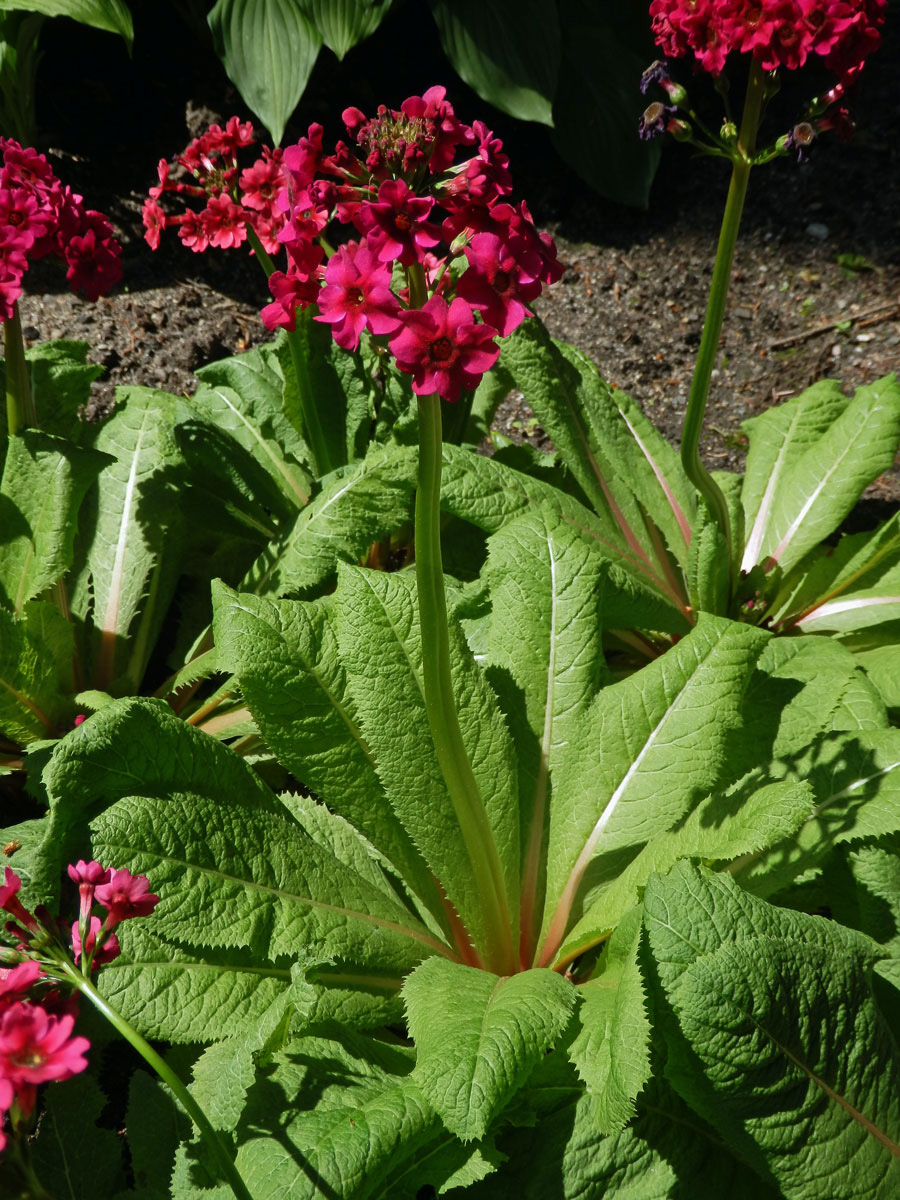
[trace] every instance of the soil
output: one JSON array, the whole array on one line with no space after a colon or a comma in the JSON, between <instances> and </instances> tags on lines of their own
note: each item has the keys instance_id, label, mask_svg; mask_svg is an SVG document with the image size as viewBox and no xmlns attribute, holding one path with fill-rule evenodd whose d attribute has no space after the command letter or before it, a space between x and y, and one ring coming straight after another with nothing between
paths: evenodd
<instances>
[{"instance_id":1,"label":"soil","mask_svg":"<svg viewBox=\"0 0 900 1200\"><path fill-rule=\"evenodd\" d=\"M110 407L116 385L138 384L191 392L199 366L267 339L257 313L268 297L261 270L243 250L192 255L172 233L155 254L143 243L140 210L160 157L170 157L211 121L247 113L207 44L164 5L136 3L136 56L130 63L118 39L59 20L46 23L37 112L45 144L57 174L112 219L124 248L124 282L93 306L72 297L49 263L31 269L21 310L27 339L83 338L108 372L95 386L94 412ZM488 107L455 78L422 14L412 34L392 14L373 39L349 53L341 65L324 50L284 144L319 119L333 141L342 131L338 114L349 103L369 111L443 80L463 120L484 116L507 145L519 195L527 198L538 224L554 233L566 270L563 278L536 307L553 335L570 341L594 358L607 378L633 395L664 434L677 443L700 332L727 183L727 166L673 142L666 147L647 212L604 202L555 156L545 129L513 122ZM745 441L740 422L825 377L837 377L850 390L894 370L900 360L900 146L898 140L900 29L890 18L883 45L866 68L852 108L859 128L849 144L829 135L816 142L808 164L783 159L753 173L732 283L728 316L710 396L702 453L710 469L741 470ZM858 516L867 524L900 507L900 461L866 491ZM513 393L498 413L497 428L513 438L548 444L520 396ZM783 112L800 113L798 97L778 97ZM711 90L703 80L685 80L693 94Z\"/></svg>"}]
</instances>

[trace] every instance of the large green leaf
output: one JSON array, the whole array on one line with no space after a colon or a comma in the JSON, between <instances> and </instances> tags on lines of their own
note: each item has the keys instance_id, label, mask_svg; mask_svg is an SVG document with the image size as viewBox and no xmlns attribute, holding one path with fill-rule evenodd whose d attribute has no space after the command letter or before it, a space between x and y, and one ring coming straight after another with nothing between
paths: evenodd
<instances>
[{"instance_id":1,"label":"large green leaf","mask_svg":"<svg viewBox=\"0 0 900 1200\"><path fill-rule=\"evenodd\" d=\"M770 504L758 551L757 562L771 561L787 571L837 527L854 506L865 486L892 465L900 442L900 386L893 375L859 389L851 402L821 436L790 464L790 470L783 473Z\"/></svg>"},{"instance_id":2,"label":"large green leaf","mask_svg":"<svg viewBox=\"0 0 900 1200\"><path fill-rule=\"evenodd\" d=\"M214 585L215 637L221 663L238 676L244 697L264 738L283 766L350 821L395 865L407 885L432 901L437 899L432 879L409 837L389 805L375 767L373 752L363 734L338 653L333 606L329 601L310 603L288 601L270 602Z\"/></svg>"},{"instance_id":3,"label":"large green leaf","mask_svg":"<svg viewBox=\"0 0 900 1200\"><path fill-rule=\"evenodd\" d=\"M309 500L312 480L302 464L308 459L308 448L284 412L286 383L276 346L266 346L204 366L198 372L201 383L188 405L219 430L227 431L274 483L289 511L303 508Z\"/></svg>"},{"instance_id":4,"label":"large green leaf","mask_svg":"<svg viewBox=\"0 0 900 1200\"><path fill-rule=\"evenodd\" d=\"M322 42L321 36L305 17L295 0L218 0L207 16L217 53L223 62L228 75L249 107L258 115L276 144L280 143L287 122L305 89Z\"/></svg>"},{"instance_id":5,"label":"large green leaf","mask_svg":"<svg viewBox=\"0 0 900 1200\"><path fill-rule=\"evenodd\" d=\"M65 1196L71 1200L90 1200L99 1195L112 1196L124 1180L121 1140L113 1130L98 1127L97 1121L107 1103L106 1097L92 1074L84 1074L55 1085L46 1092L38 1135L34 1140L31 1152L34 1169L44 1186L53 1190L47 1194Z\"/></svg>"},{"instance_id":6,"label":"large green leaf","mask_svg":"<svg viewBox=\"0 0 900 1200\"><path fill-rule=\"evenodd\" d=\"M20 619L0 604L0 732L13 743L24 744L56 735L57 724L70 705L66 692L71 692L74 644L71 627L54 606L44 602L34 601L27 604Z\"/></svg>"},{"instance_id":7,"label":"large green leaf","mask_svg":"<svg viewBox=\"0 0 900 1200\"><path fill-rule=\"evenodd\" d=\"M603 602L606 578L603 560L559 514L545 506L514 519L491 538L485 573L492 605L487 652L488 676L508 717L518 762L520 834L522 865L522 928L530 944L537 931L532 927L540 914L543 900L546 838L551 799L551 784L561 752L578 728L605 676L602 648Z\"/></svg>"},{"instance_id":8,"label":"large green leaf","mask_svg":"<svg viewBox=\"0 0 900 1200\"><path fill-rule=\"evenodd\" d=\"M815 445L846 409L850 402L835 379L818 382L798 396L743 422L742 428L748 436L749 444L742 493L746 538L741 567L747 573L764 558L763 549L777 498L790 486L791 473L806 451Z\"/></svg>"},{"instance_id":9,"label":"large green leaf","mask_svg":"<svg viewBox=\"0 0 900 1200\"><path fill-rule=\"evenodd\" d=\"M414 576L346 568L341 570L336 598L340 653L364 737L373 752L381 782L398 817L435 874L477 946L483 949L490 934L485 915L484 889L488 884L474 863L436 755L425 708L420 636ZM484 832L488 855L499 861L504 893L498 901L508 908L509 929L517 926L519 867L519 824L513 746L495 698L469 651L458 623L450 620L450 658L454 692L464 743L485 815Z\"/></svg>"},{"instance_id":10,"label":"large green leaf","mask_svg":"<svg viewBox=\"0 0 900 1200\"><path fill-rule=\"evenodd\" d=\"M561 46L561 32L555 4L549 5L541 0L429 0L445 54L458 74L484 100L514 117L552 125L552 104L558 81Z\"/></svg>"},{"instance_id":11,"label":"large green leaf","mask_svg":"<svg viewBox=\"0 0 900 1200\"><path fill-rule=\"evenodd\" d=\"M637 959L641 928L641 909L635 907L618 927L607 947L599 974L580 989L581 1003L578 1016L582 1027L569 1052L594 1101L597 1126L600 1133L613 1134L624 1128L635 1112L635 1099L649 1079L651 1071L649 1048L650 1028L644 1001L644 990Z\"/></svg>"},{"instance_id":12,"label":"large green leaf","mask_svg":"<svg viewBox=\"0 0 900 1200\"><path fill-rule=\"evenodd\" d=\"M412 1076L448 1128L463 1140L479 1139L525 1081L529 1073L566 1030L575 1002L575 988L557 973L537 968L502 978L482 970L432 957L415 970L403 984L408 1026L416 1046L416 1065Z\"/></svg>"},{"instance_id":13,"label":"large green leaf","mask_svg":"<svg viewBox=\"0 0 900 1200\"><path fill-rule=\"evenodd\" d=\"M790 1200L886 1200L900 1185L900 1055L872 996L870 977L879 950L870 940L830 921L777 908L745 894L729 879L682 864L666 877L654 876L645 895L645 920L659 985L671 1012L666 1073L683 1097Z\"/></svg>"},{"instance_id":14,"label":"large green leaf","mask_svg":"<svg viewBox=\"0 0 900 1200\"><path fill-rule=\"evenodd\" d=\"M667 830L728 775L729 742L740 724L743 692L767 636L757 630L703 614L697 628L670 651L631 678L601 690L579 736L573 740L555 783L556 800L551 815L548 854L547 904L542 932L542 963L551 963L573 918L578 919L596 888L618 874L645 842Z\"/></svg>"},{"instance_id":15,"label":"large green leaf","mask_svg":"<svg viewBox=\"0 0 900 1200\"><path fill-rule=\"evenodd\" d=\"M126 42L130 51L133 40L133 28L130 10L124 0L0 0L0 11L28 11L40 13L46 16L66 16L95 28L120 34Z\"/></svg>"},{"instance_id":16,"label":"large green leaf","mask_svg":"<svg viewBox=\"0 0 900 1200\"><path fill-rule=\"evenodd\" d=\"M20 436L11 439L0 483L0 511L3 515L3 528L0 532L0 596L4 596L16 613L20 614L25 603L62 578L72 562L78 510L86 492L104 466L112 461L109 456L81 449L70 443L35 430L27 430Z\"/></svg>"},{"instance_id":17,"label":"large green leaf","mask_svg":"<svg viewBox=\"0 0 900 1200\"><path fill-rule=\"evenodd\" d=\"M271 545L248 572L243 588L261 594L278 595L287 592L308 594L333 577L338 563L342 561L358 562L372 543L394 532L411 518L411 504L415 483L417 458L415 449L372 446L365 460L337 470L323 480L321 490L299 514L293 527L283 539Z\"/></svg>"},{"instance_id":18,"label":"large green leaf","mask_svg":"<svg viewBox=\"0 0 900 1200\"><path fill-rule=\"evenodd\" d=\"M74 616L90 623L91 681L94 687L107 691L126 672L130 691L137 691L149 651L175 584L178 510L175 498L167 491L168 473L182 462L173 433L177 401L173 395L147 388L127 387L118 388L115 414L99 428L94 447L114 458L101 472L82 509L80 536L84 557L76 564L81 572L70 602Z\"/></svg>"},{"instance_id":19,"label":"large green leaf","mask_svg":"<svg viewBox=\"0 0 900 1200\"><path fill-rule=\"evenodd\" d=\"M639 87L641 74L653 57L654 48L649 35L646 4L641 0L609 0L605 3L587 5L577 0L559 0L559 22L563 37L559 84L554 100L552 141L567 164L600 194L616 202L646 208L661 152L661 138L647 143L638 136L639 118L647 102Z\"/></svg>"},{"instance_id":20,"label":"large green leaf","mask_svg":"<svg viewBox=\"0 0 900 1200\"><path fill-rule=\"evenodd\" d=\"M302 12L321 35L325 44L341 60L350 49L373 33L388 14L394 0L297 0Z\"/></svg>"}]
</instances>

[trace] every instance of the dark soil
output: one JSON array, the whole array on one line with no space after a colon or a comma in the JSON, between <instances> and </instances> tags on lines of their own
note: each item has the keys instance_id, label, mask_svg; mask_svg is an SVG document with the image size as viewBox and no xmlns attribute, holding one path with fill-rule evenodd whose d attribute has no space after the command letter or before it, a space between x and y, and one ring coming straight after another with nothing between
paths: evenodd
<instances>
[{"instance_id":1,"label":"dark soil","mask_svg":"<svg viewBox=\"0 0 900 1200\"><path fill-rule=\"evenodd\" d=\"M57 174L112 218L125 249L123 285L93 306L73 298L48 264L31 271L21 310L28 339L84 338L108 373L95 387L98 408L110 404L115 385L140 383L178 392L193 389L197 367L266 339L257 311L268 299L261 270L243 250L192 255L172 233L155 255L143 242L140 209L159 157L169 157L213 120L246 113L209 48L164 7L137 4L135 59L130 63L117 39L60 20L46 23L38 118ZM342 132L338 114L349 103L371 111L380 100L393 105L441 79L464 120L484 115L507 144L519 194L527 198L538 223L553 232L567 267L563 281L542 298L537 309L554 335L572 342L596 359L605 377L632 394L662 431L677 443L702 321L729 171L721 161L698 158L687 145L667 145L648 211L629 210L603 201L558 160L542 127L520 125L491 110L458 81L443 60L432 29L408 31L392 15L374 38L350 53L341 65L325 50L284 144L320 119L332 141ZM709 468L740 470L745 442L740 422L825 377L838 377L849 390L892 371L900 360L900 151L898 140L900 32L895 21L865 72L853 108L859 128L849 145L824 136L804 166L786 158L753 173L734 275L727 324L714 377L702 450ZM504 433L542 443L542 433L515 394L498 413L497 426ZM866 490L879 518L900 504L900 465ZM791 98L780 98L786 129L792 122ZM706 89L702 79L690 85L698 95Z\"/></svg>"}]
</instances>

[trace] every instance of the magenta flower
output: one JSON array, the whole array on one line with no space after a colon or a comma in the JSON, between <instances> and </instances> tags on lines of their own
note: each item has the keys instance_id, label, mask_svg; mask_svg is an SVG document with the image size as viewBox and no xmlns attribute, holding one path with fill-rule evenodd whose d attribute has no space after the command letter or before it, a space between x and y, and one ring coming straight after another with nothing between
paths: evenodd
<instances>
[{"instance_id":1,"label":"magenta flower","mask_svg":"<svg viewBox=\"0 0 900 1200\"><path fill-rule=\"evenodd\" d=\"M241 245L247 237L246 223L248 214L241 206L237 204L225 193L209 197L206 207L200 215L200 221L210 246L222 248L232 248Z\"/></svg>"},{"instance_id":2,"label":"magenta flower","mask_svg":"<svg viewBox=\"0 0 900 1200\"><path fill-rule=\"evenodd\" d=\"M499 355L499 348L494 341L497 330L487 325L476 323L472 308L464 299L457 297L449 306L441 296L435 295L419 310L408 311L403 316L403 328L389 343L400 370L413 375L413 391L419 395L438 393L444 400L457 401L463 390L474 390L483 376L495 363Z\"/></svg>"},{"instance_id":3,"label":"magenta flower","mask_svg":"<svg viewBox=\"0 0 900 1200\"><path fill-rule=\"evenodd\" d=\"M40 927L32 914L27 912L18 898L18 893L21 887L21 880L11 868L4 867L5 882L0 888L0 908L6 911L28 930L34 933L40 932Z\"/></svg>"},{"instance_id":4,"label":"magenta flower","mask_svg":"<svg viewBox=\"0 0 900 1200\"><path fill-rule=\"evenodd\" d=\"M307 280L294 270L287 273L274 271L268 280L269 288L274 298L273 302L265 306L261 312L261 318L267 329L285 328L292 331L296 326L296 316L298 309L304 309L319 297L319 284L317 279Z\"/></svg>"},{"instance_id":5,"label":"magenta flower","mask_svg":"<svg viewBox=\"0 0 900 1200\"><path fill-rule=\"evenodd\" d=\"M84 1070L88 1064L84 1056L90 1045L88 1038L71 1036L74 1020L71 1016L51 1016L41 1006L17 1001L0 1014L0 1079L5 1080L16 1089L26 1086L67 1079Z\"/></svg>"},{"instance_id":6,"label":"magenta flower","mask_svg":"<svg viewBox=\"0 0 900 1200\"><path fill-rule=\"evenodd\" d=\"M420 251L437 245L440 239L439 230L427 221L434 204L433 197L416 197L403 180L386 180L380 185L377 202L365 202L361 204L355 218L356 227L365 234L368 245L376 251L379 262L387 263L397 260L405 267L421 259Z\"/></svg>"},{"instance_id":7,"label":"magenta flower","mask_svg":"<svg viewBox=\"0 0 900 1200\"><path fill-rule=\"evenodd\" d=\"M25 995L39 978L43 975L43 970L40 964L33 960L27 960L11 968L0 968L0 1011L16 1000L24 999Z\"/></svg>"},{"instance_id":8,"label":"magenta flower","mask_svg":"<svg viewBox=\"0 0 900 1200\"><path fill-rule=\"evenodd\" d=\"M159 901L159 896L149 892L149 881L145 875L132 876L125 868L111 871L110 879L95 888L95 897L97 902L110 911L104 928L110 929L121 921L131 918L150 915Z\"/></svg>"},{"instance_id":9,"label":"magenta flower","mask_svg":"<svg viewBox=\"0 0 900 1200\"><path fill-rule=\"evenodd\" d=\"M105 924L101 929L100 917L94 916L90 918L89 931L83 946L78 920L72 924L72 945L76 965L81 959L83 952L90 957L92 969L111 962L121 954L121 948L115 933L107 932ZM105 936L100 937L102 931Z\"/></svg>"},{"instance_id":10,"label":"magenta flower","mask_svg":"<svg viewBox=\"0 0 900 1200\"><path fill-rule=\"evenodd\" d=\"M84 214L81 231L70 238L65 247L65 257L68 268L66 277L73 291L82 293L88 301L95 301L122 278L121 251L114 238L112 228L103 216L97 212L89 211Z\"/></svg>"},{"instance_id":11,"label":"magenta flower","mask_svg":"<svg viewBox=\"0 0 900 1200\"><path fill-rule=\"evenodd\" d=\"M541 280L530 275L521 268L509 246L493 233L475 234L465 251L470 264L459 280L456 291L475 308L481 310L484 321L495 328L503 338L510 335L530 314L525 305L540 295L542 288Z\"/></svg>"},{"instance_id":12,"label":"magenta flower","mask_svg":"<svg viewBox=\"0 0 900 1200\"><path fill-rule=\"evenodd\" d=\"M331 324L335 342L344 349L355 350L358 346L361 332L365 327L375 334L395 333L401 326L399 302L390 290L391 273L389 268L379 262L364 240L359 243L350 243L342 247L332 256L325 270L325 285L319 296L320 315L314 319Z\"/></svg>"}]
</instances>

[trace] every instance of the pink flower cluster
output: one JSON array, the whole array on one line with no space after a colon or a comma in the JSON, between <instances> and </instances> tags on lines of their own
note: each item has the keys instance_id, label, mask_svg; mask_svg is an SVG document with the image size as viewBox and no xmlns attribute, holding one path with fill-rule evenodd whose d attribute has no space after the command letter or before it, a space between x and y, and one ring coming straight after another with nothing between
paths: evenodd
<instances>
[{"instance_id":1,"label":"pink flower cluster","mask_svg":"<svg viewBox=\"0 0 900 1200\"><path fill-rule=\"evenodd\" d=\"M0 170L0 321L10 320L22 289L22 280L30 262L51 254L65 260L70 288L93 302L122 278L121 249L106 218L98 212L83 208L82 198L57 179L45 157L11 139L0 138L1 165Z\"/></svg>"},{"instance_id":2,"label":"pink flower cluster","mask_svg":"<svg viewBox=\"0 0 900 1200\"><path fill-rule=\"evenodd\" d=\"M318 304L316 319L330 325L336 343L347 351L357 349L363 331L385 338L398 369L413 376L413 392L457 401L462 390L473 390L500 353L495 338L508 336L529 314L528 305L563 273L551 237L538 232L525 203L511 201L512 182L502 144L483 123L461 124L441 87L433 87L391 111L382 105L371 119L353 107L342 113L352 144L339 141L331 154L324 153L322 127L316 124L283 155L284 186L276 201L286 220L277 238L287 252L287 270L273 272L269 283L274 300L261 313L267 328L295 328L297 310ZM324 232L333 220L355 234L332 252Z\"/></svg>"},{"instance_id":3,"label":"pink flower cluster","mask_svg":"<svg viewBox=\"0 0 900 1200\"><path fill-rule=\"evenodd\" d=\"M172 165L162 158L158 165L158 184L151 189L142 211L146 242L156 250L165 227L177 227L179 237L193 252L204 252L208 247L229 248L240 246L247 239L247 227L251 225L267 252L274 253L280 248L276 236L284 223L284 217L274 202L282 187L281 150L264 147L262 156L241 170L237 154L255 142L252 124L232 116L223 128L216 125L190 143ZM184 199L203 200L203 207L168 215L159 201L166 192Z\"/></svg>"},{"instance_id":4,"label":"pink flower cluster","mask_svg":"<svg viewBox=\"0 0 900 1200\"><path fill-rule=\"evenodd\" d=\"M53 968L60 959L51 950L58 943L59 925L40 907L31 914L18 898L21 880L8 866L0 890L0 908L13 918L5 928L18 939L16 950L22 960L10 968L0 967L0 1122L4 1113L10 1113L15 1126L27 1121L34 1109L38 1084L66 1080L88 1067L85 1056L90 1044L86 1038L71 1036L78 1011L76 999L64 995L54 984ZM103 868L99 863L80 861L67 869L70 877L79 886L80 914L70 933L76 963L82 959L82 970L87 973L121 953L113 928L122 920L150 914L159 898L149 892L145 876L132 876L128 871ZM105 921L91 914L95 902L107 910ZM6 1144L6 1136L0 1127L0 1152Z\"/></svg>"},{"instance_id":5,"label":"pink flower cluster","mask_svg":"<svg viewBox=\"0 0 900 1200\"><path fill-rule=\"evenodd\" d=\"M720 74L730 52L751 53L766 71L784 67L791 70L801 68L812 54L819 56L827 67L844 80L860 69L869 53L878 46L887 0L652 0L650 12L655 40L669 57L682 57L692 53L707 72Z\"/></svg>"}]
</instances>

